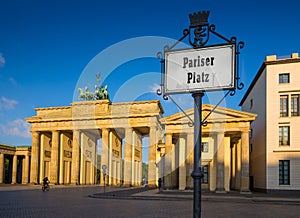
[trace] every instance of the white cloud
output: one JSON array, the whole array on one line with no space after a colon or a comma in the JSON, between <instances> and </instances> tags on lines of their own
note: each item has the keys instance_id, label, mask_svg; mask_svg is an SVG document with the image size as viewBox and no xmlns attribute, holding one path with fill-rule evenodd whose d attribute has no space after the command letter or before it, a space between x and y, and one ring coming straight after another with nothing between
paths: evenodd
<instances>
[{"instance_id":1,"label":"white cloud","mask_svg":"<svg viewBox=\"0 0 300 218\"><path fill-rule=\"evenodd\" d=\"M7 110L9 110L14 109L15 105L19 103L15 100L4 98L6 97L1 97L0 100L0 111L3 108Z\"/></svg>"},{"instance_id":2,"label":"white cloud","mask_svg":"<svg viewBox=\"0 0 300 218\"><path fill-rule=\"evenodd\" d=\"M17 84L16 80L12 77L10 77L9 80L10 81L12 85L16 86Z\"/></svg>"},{"instance_id":3,"label":"white cloud","mask_svg":"<svg viewBox=\"0 0 300 218\"><path fill-rule=\"evenodd\" d=\"M194 106L194 102L192 97L188 94L183 94L179 95L173 96L174 101L184 110L186 110L193 107Z\"/></svg>"},{"instance_id":4,"label":"white cloud","mask_svg":"<svg viewBox=\"0 0 300 218\"><path fill-rule=\"evenodd\" d=\"M6 61L1 52L0 54L0 67L4 66Z\"/></svg>"},{"instance_id":5,"label":"white cloud","mask_svg":"<svg viewBox=\"0 0 300 218\"><path fill-rule=\"evenodd\" d=\"M18 119L7 123L7 125L0 124L0 131L4 134L8 135L17 136L25 138L29 138L31 137L30 128L30 124L25 121L21 119Z\"/></svg>"}]
</instances>

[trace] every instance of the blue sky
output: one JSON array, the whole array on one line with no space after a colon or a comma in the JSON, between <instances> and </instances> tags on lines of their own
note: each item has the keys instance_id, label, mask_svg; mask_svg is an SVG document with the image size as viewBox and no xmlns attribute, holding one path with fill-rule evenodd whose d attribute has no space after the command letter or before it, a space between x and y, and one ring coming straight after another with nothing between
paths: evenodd
<instances>
[{"instance_id":1,"label":"blue sky","mask_svg":"<svg viewBox=\"0 0 300 218\"><path fill-rule=\"evenodd\" d=\"M295 52L299 52L299 3L295 0L277 1L263 0L259 1L215 0L157 0L147 1L139 0L117 1L76 0L72 1L60 0L43 1L33 0L0 0L0 143L15 145L31 145L31 136L28 130L29 126L23 118L34 116L36 107L65 106L78 99L77 88L96 83L95 73L101 73L103 84L107 84L112 102L153 99L161 99L166 115L179 111L171 102L166 102L152 92L160 82L159 78L160 66L159 61L155 58L156 52L163 50L163 45L181 37L183 29L189 26L188 14L201 10L211 10L209 22L216 25L216 31L229 38L235 36L246 43L240 58L240 67L241 79L246 86L233 97L228 97L224 105L239 110L238 104L266 56L275 54L279 56L285 56ZM175 95L178 104L185 109L192 107L193 99L188 95ZM222 94L218 93L205 98L205 103L215 103Z\"/></svg>"}]
</instances>

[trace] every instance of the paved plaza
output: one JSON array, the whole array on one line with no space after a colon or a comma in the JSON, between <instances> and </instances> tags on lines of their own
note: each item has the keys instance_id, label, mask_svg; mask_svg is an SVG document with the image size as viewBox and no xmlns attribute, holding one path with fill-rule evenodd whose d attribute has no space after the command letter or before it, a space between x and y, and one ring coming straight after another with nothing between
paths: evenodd
<instances>
[{"instance_id":1,"label":"paved plaza","mask_svg":"<svg viewBox=\"0 0 300 218\"><path fill-rule=\"evenodd\" d=\"M91 186L82 187L76 186L59 186L51 187L50 192L42 192L39 186L0 186L0 217L105 217L192 217L193 203L192 191L164 191L160 192L156 189L140 188L114 188L106 187L105 192L103 187ZM300 197L291 195L248 194L241 194L232 192L228 194L203 193L202 198L202 217L299 217L300 211Z\"/></svg>"}]
</instances>

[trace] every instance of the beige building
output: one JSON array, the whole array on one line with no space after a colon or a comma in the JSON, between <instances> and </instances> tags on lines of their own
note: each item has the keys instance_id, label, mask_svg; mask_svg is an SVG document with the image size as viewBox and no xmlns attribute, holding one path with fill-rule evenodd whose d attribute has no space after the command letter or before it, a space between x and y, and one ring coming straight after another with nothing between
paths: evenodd
<instances>
[{"instance_id":1,"label":"beige building","mask_svg":"<svg viewBox=\"0 0 300 218\"><path fill-rule=\"evenodd\" d=\"M245 192L249 191L249 141L250 123L255 119L256 115L248 113L221 107L217 107L215 111L211 113L207 120L207 125L203 126L202 131L202 170L204 174L202 182L202 187L211 191L229 191L233 189ZM193 188L193 180L191 176L193 169L194 151L194 128L187 117L182 113L178 113L162 119L162 123L165 127L165 140L164 155L161 161L162 168L161 175L164 175L164 186L167 188L177 188L181 190ZM213 108L213 106L205 104L202 109L202 117L204 118ZM194 108L184 111L192 120L194 117Z\"/></svg>"},{"instance_id":2,"label":"beige building","mask_svg":"<svg viewBox=\"0 0 300 218\"><path fill-rule=\"evenodd\" d=\"M300 136L299 132L300 124L299 101L300 91L300 60L298 53L294 53L289 57L280 58L275 55L266 57L245 95L240 103L243 111L251 112L259 115L251 125L250 154L250 166L251 186L257 190L268 191L291 190L300 190L300 176L299 172L300 166Z\"/></svg>"},{"instance_id":3,"label":"beige building","mask_svg":"<svg viewBox=\"0 0 300 218\"><path fill-rule=\"evenodd\" d=\"M14 184L18 183L27 184L29 181L30 155L31 147L15 147L2 144L0 144L0 184L3 183L9 183Z\"/></svg>"},{"instance_id":4,"label":"beige building","mask_svg":"<svg viewBox=\"0 0 300 218\"><path fill-rule=\"evenodd\" d=\"M25 120L31 124L32 139L31 160L30 183L41 183L43 178L47 176L50 180L52 184L96 184L97 180L97 151L101 146L101 166L105 166L106 175L105 180L106 184L113 185L141 185L142 179L142 137L149 136L148 159L148 181L149 185L155 185L158 179L157 160L157 143L162 137L162 132L160 121L163 111L159 101L146 101L127 103L116 103L112 104L109 100L74 102L71 106L42 108L36 108L36 115ZM101 173L101 183L104 183L103 173ZM122 164L122 157L124 157L124 166Z\"/></svg>"},{"instance_id":5,"label":"beige building","mask_svg":"<svg viewBox=\"0 0 300 218\"><path fill-rule=\"evenodd\" d=\"M47 176L53 184L94 184L98 183L97 172L97 154L101 153L101 185L105 182L109 185L122 185L140 186L142 182L142 159L143 147L148 149L148 185L157 185L158 178L163 178L165 188L193 189L193 180L191 176L193 168L194 127L183 113L178 113L164 118L161 116L164 112L159 101L145 101L126 103L112 103L107 100L73 102L71 106L36 108L36 115L25 120L31 124L32 140L32 146L31 150L27 148L27 154L16 151L4 151L0 149L0 162L4 157L11 160L12 181L5 181L15 183L15 162L21 154L26 176L22 177L22 183L42 184L42 179ZM254 114L221 107L217 107L215 111L208 116L207 125L203 126L202 145L202 164L204 175L203 182L203 188L212 191L227 191L232 190L249 191L249 141L250 123L256 118ZM213 105L203 105L203 118L213 109ZM185 112L192 120L194 116L193 109L189 109ZM146 137L149 139L147 143L142 139ZM28 174L30 164L30 174ZM102 175L106 171L105 177Z\"/></svg>"}]
</instances>

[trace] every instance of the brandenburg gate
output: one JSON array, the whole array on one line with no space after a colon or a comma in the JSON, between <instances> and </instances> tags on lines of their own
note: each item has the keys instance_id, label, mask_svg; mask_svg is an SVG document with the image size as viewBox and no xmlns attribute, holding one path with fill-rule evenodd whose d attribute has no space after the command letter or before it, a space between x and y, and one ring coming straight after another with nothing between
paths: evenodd
<instances>
[{"instance_id":1,"label":"brandenburg gate","mask_svg":"<svg viewBox=\"0 0 300 218\"><path fill-rule=\"evenodd\" d=\"M31 124L32 140L30 175L30 183L42 183L42 179L47 176L52 184L97 184L97 156L99 148L101 147L101 166L106 165L107 169L106 182L109 185L119 185L136 186L141 185L142 177L142 152L143 142L142 137L149 136L148 153L148 184L154 187L158 178L157 158L159 158L157 147L159 140L162 140L162 129L160 121L164 112L159 101L155 100L125 103L112 103L108 100L94 100L88 101L73 102L70 106L66 106L42 108L36 108L36 115L25 120ZM100 185L105 181L101 172Z\"/></svg>"}]
</instances>

